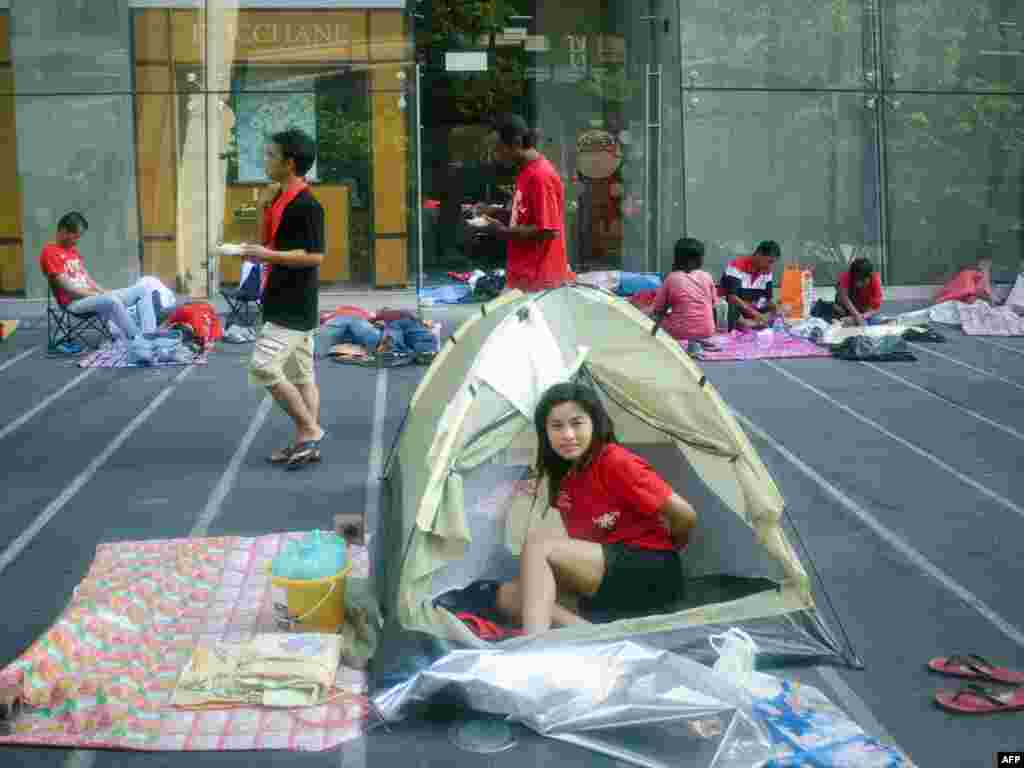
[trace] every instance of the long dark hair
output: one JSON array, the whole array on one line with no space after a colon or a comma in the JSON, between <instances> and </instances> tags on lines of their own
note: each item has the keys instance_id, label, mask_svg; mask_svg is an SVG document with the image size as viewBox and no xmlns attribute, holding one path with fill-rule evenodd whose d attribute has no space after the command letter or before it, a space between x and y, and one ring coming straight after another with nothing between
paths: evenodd
<instances>
[{"instance_id":1,"label":"long dark hair","mask_svg":"<svg viewBox=\"0 0 1024 768\"><path fill-rule=\"evenodd\" d=\"M550 412L559 405L570 402L578 404L590 417L593 427L591 443L579 462L583 467L601 452L605 445L617 443L613 423L604 406L593 389L578 383L568 382L555 385L548 389L542 397L535 413L535 425L538 438L537 479L548 479L549 506L555 506L562 482L572 464L558 455L551 445L547 434L546 423Z\"/></svg>"}]
</instances>

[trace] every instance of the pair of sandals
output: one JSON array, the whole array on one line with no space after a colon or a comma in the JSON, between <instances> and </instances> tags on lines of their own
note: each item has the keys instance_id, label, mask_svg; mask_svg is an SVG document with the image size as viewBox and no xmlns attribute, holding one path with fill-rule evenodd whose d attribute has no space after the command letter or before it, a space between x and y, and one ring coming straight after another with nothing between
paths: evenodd
<instances>
[{"instance_id":1,"label":"pair of sandals","mask_svg":"<svg viewBox=\"0 0 1024 768\"><path fill-rule=\"evenodd\" d=\"M955 691L939 691L934 695L937 705L948 711L960 714L986 714L1024 711L1024 673L996 665L981 656L971 654L934 658L928 664L929 669L938 673L974 681ZM983 681L1000 687L981 685Z\"/></svg>"},{"instance_id":2,"label":"pair of sandals","mask_svg":"<svg viewBox=\"0 0 1024 768\"><path fill-rule=\"evenodd\" d=\"M292 471L299 469L310 464L319 463L322 459L321 444L327 435L325 431L319 440L307 441L292 445L274 453L268 458L268 462L275 465L284 465L285 469Z\"/></svg>"}]
</instances>

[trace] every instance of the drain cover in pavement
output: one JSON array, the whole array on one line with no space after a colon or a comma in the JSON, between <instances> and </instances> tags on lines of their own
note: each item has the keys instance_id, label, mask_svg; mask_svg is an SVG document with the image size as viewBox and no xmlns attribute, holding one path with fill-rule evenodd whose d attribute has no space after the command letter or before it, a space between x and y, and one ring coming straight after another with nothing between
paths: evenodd
<instances>
[{"instance_id":1,"label":"drain cover in pavement","mask_svg":"<svg viewBox=\"0 0 1024 768\"><path fill-rule=\"evenodd\" d=\"M455 723L449 730L450 741L459 748L471 752L485 754L501 752L517 746L517 741L508 725L500 720L479 719Z\"/></svg>"}]
</instances>

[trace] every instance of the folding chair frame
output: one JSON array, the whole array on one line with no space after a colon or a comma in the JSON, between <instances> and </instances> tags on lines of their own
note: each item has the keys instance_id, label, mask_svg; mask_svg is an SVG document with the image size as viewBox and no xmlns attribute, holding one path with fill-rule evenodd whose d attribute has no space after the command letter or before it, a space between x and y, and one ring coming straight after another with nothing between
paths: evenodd
<instances>
[{"instance_id":1,"label":"folding chair frame","mask_svg":"<svg viewBox=\"0 0 1024 768\"><path fill-rule=\"evenodd\" d=\"M259 310L254 313L250 310L251 306L260 307L262 302L259 290L262 278L262 267L256 265L246 280L235 289L229 288L221 288L220 293L228 304L229 310L225 323L225 327L229 327L233 322L251 327L254 323L254 314L257 318ZM253 295L252 288L253 282L257 292ZM244 322L241 320L244 315Z\"/></svg>"},{"instance_id":2,"label":"folding chair frame","mask_svg":"<svg viewBox=\"0 0 1024 768\"><path fill-rule=\"evenodd\" d=\"M105 341L113 341L113 337L102 318L96 314L76 314L60 304L54 299L52 286L48 288L47 305L47 322L48 350L53 351L64 343L77 343L83 346L90 346L97 348ZM90 331L101 337L97 344L89 344L85 334Z\"/></svg>"}]
</instances>

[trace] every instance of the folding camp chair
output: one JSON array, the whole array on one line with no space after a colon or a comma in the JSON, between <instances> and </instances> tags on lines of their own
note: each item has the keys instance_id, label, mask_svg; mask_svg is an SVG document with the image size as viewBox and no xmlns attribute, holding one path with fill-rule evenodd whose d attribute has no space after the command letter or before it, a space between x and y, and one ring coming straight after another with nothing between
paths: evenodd
<instances>
[{"instance_id":1,"label":"folding camp chair","mask_svg":"<svg viewBox=\"0 0 1024 768\"><path fill-rule=\"evenodd\" d=\"M64 344L77 344L81 346L92 346L97 348L105 341L112 341L113 337L101 316L95 313L75 313L58 303L53 294L53 287L49 285L47 299L48 350L53 351ZM86 332L92 332L100 338L97 344L89 344L86 336Z\"/></svg>"},{"instance_id":2,"label":"folding camp chair","mask_svg":"<svg viewBox=\"0 0 1024 768\"><path fill-rule=\"evenodd\" d=\"M229 327L233 322L249 326L253 325L250 307L258 307L261 302L261 277L262 271L260 265L247 262L243 263L243 279L237 288L221 288L220 292L227 302L229 309L229 313L226 319L225 327ZM245 321L240 320L244 316Z\"/></svg>"}]
</instances>

